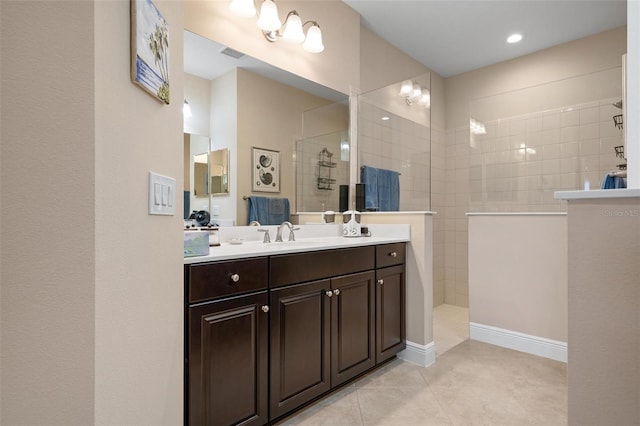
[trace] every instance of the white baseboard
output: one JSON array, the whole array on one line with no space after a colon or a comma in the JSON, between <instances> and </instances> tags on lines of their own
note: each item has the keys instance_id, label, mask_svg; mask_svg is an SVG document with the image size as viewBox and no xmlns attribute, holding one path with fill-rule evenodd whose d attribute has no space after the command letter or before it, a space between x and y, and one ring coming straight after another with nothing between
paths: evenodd
<instances>
[{"instance_id":1,"label":"white baseboard","mask_svg":"<svg viewBox=\"0 0 640 426\"><path fill-rule=\"evenodd\" d=\"M567 343L546 338L526 334L518 332L481 324L470 322L470 339L479 341L547 358L567 363L568 358L567 351Z\"/></svg>"},{"instance_id":2,"label":"white baseboard","mask_svg":"<svg viewBox=\"0 0 640 426\"><path fill-rule=\"evenodd\" d=\"M426 345L422 345L408 341L406 341L406 349L397 354L397 357L406 361L425 367L435 362L436 356L435 347L434 342L431 342Z\"/></svg>"}]
</instances>

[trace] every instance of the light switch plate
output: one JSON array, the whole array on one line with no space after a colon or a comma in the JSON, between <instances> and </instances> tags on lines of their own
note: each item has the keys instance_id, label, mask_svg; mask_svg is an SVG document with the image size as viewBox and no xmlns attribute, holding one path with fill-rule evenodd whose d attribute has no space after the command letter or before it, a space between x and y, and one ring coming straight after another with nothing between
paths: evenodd
<instances>
[{"instance_id":1,"label":"light switch plate","mask_svg":"<svg viewBox=\"0 0 640 426\"><path fill-rule=\"evenodd\" d=\"M148 213L151 215L175 215L175 200L176 180L170 177L165 176L149 171L148 207Z\"/></svg>"}]
</instances>

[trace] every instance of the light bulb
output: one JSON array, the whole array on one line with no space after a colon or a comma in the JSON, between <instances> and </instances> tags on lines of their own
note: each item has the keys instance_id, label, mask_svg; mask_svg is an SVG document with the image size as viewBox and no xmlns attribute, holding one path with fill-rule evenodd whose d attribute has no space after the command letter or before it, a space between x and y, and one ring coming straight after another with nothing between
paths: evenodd
<instances>
[{"instance_id":1,"label":"light bulb","mask_svg":"<svg viewBox=\"0 0 640 426\"><path fill-rule=\"evenodd\" d=\"M411 96L415 101L415 99L419 99L422 95L422 90L418 83L414 83L412 92Z\"/></svg>"},{"instance_id":2,"label":"light bulb","mask_svg":"<svg viewBox=\"0 0 640 426\"><path fill-rule=\"evenodd\" d=\"M301 43L305 40L305 36L303 31L301 18L299 16L296 11L290 11L285 22L285 27L282 36L283 40L294 43Z\"/></svg>"},{"instance_id":3,"label":"light bulb","mask_svg":"<svg viewBox=\"0 0 640 426\"><path fill-rule=\"evenodd\" d=\"M401 96L409 96L413 90L413 84L411 80L406 80L402 82L401 87L399 94Z\"/></svg>"},{"instance_id":4,"label":"light bulb","mask_svg":"<svg viewBox=\"0 0 640 426\"><path fill-rule=\"evenodd\" d=\"M319 53L324 50L324 46L322 40L322 36L320 28L315 22L312 22L312 25L307 32L306 38L302 48L307 51L313 53Z\"/></svg>"},{"instance_id":5,"label":"light bulb","mask_svg":"<svg viewBox=\"0 0 640 426\"><path fill-rule=\"evenodd\" d=\"M260 14L257 23L258 27L263 31L270 32L278 30L282 25L282 24L278 16L278 12L276 4L271 0L265 0L262 5L260 10Z\"/></svg>"}]
</instances>

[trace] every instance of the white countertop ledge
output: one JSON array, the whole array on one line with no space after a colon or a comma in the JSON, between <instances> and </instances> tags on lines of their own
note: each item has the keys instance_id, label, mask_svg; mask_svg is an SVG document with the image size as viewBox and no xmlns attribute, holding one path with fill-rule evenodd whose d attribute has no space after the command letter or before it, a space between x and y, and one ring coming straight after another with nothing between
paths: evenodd
<instances>
[{"instance_id":1,"label":"white countertop ledge","mask_svg":"<svg viewBox=\"0 0 640 426\"><path fill-rule=\"evenodd\" d=\"M469 212L465 214L468 216L565 216L568 214L565 212Z\"/></svg>"},{"instance_id":2,"label":"white countertop ledge","mask_svg":"<svg viewBox=\"0 0 640 426\"><path fill-rule=\"evenodd\" d=\"M288 254L385 244L410 241L410 225L406 224L395 225L379 225L373 224L367 225L372 235L371 237L344 237L339 234L342 225L299 225L300 230L295 231L296 241L274 242L277 228L276 226L247 227L222 227L219 231L221 246L209 247L209 255L189 257L184 258L184 264L192 264L223 260L231 260L282 254ZM262 229L266 228L270 229L272 243L262 243L262 233L257 232L258 228ZM233 238L239 238L243 240L242 244L231 244L227 242ZM284 238L288 237L288 231L284 231Z\"/></svg>"},{"instance_id":3,"label":"white countertop ledge","mask_svg":"<svg viewBox=\"0 0 640 426\"><path fill-rule=\"evenodd\" d=\"M626 189L611 189L601 190L579 191L559 191L554 193L554 198L560 200L598 199L627 198L640 197L640 189L634 188L628 188Z\"/></svg>"}]
</instances>

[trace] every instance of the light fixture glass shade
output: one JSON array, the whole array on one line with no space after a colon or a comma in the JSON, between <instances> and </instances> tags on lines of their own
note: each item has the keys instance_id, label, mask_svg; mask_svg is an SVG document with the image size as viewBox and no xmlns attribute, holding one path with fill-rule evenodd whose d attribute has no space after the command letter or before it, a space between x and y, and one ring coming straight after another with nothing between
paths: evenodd
<instances>
[{"instance_id":1,"label":"light fixture glass shade","mask_svg":"<svg viewBox=\"0 0 640 426\"><path fill-rule=\"evenodd\" d=\"M430 108L430 92L426 89L424 89L420 98L418 101L418 104L422 105L428 108L429 106Z\"/></svg>"},{"instance_id":2,"label":"light fixture glass shade","mask_svg":"<svg viewBox=\"0 0 640 426\"><path fill-rule=\"evenodd\" d=\"M283 40L294 43L301 43L305 40L305 36L303 30L301 18L299 16L296 11L290 11L285 22L285 26L282 35Z\"/></svg>"},{"instance_id":3,"label":"light fixture glass shade","mask_svg":"<svg viewBox=\"0 0 640 426\"><path fill-rule=\"evenodd\" d=\"M411 98L415 100L421 98L422 94L422 90L419 84L415 83L413 85L413 89L411 94Z\"/></svg>"},{"instance_id":4,"label":"light fixture glass shade","mask_svg":"<svg viewBox=\"0 0 640 426\"><path fill-rule=\"evenodd\" d=\"M399 94L401 96L410 96L413 90L413 84L411 80L406 80L402 82Z\"/></svg>"},{"instance_id":5,"label":"light fixture glass shade","mask_svg":"<svg viewBox=\"0 0 640 426\"><path fill-rule=\"evenodd\" d=\"M260 11L259 17L257 21L257 25L262 31L270 32L278 30L282 25L282 24L278 16L278 12L276 4L271 0L265 0L262 5Z\"/></svg>"},{"instance_id":6,"label":"light fixture glass shade","mask_svg":"<svg viewBox=\"0 0 640 426\"><path fill-rule=\"evenodd\" d=\"M245 18L249 18L255 16L256 12L254 0L232 0L229 6L230 10L237 16Z\"/></svg>"},{"instance_id":7,"label":"light fixture glass shade","mask_svg":"<svg viewBox=\"0 0 640 426\"><path fill-rule=\"evenodd\" d=\"M320 27L314 22L307 32L306 38L303 45L304 50L313 53L321 53L324 49Z\"/></svg>"},{"instance_id":8,"label":"light fixture glass shade","mask_svg":"<svg viewBox=\"0 0 640 426\"><path fill-rule=\"evenodd\" d=\"M185 100L184 99L183 108L183 116L189 118L187 117L192 117L192 112L189 103Z\"/></svg>"}]
</instances>

